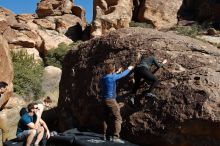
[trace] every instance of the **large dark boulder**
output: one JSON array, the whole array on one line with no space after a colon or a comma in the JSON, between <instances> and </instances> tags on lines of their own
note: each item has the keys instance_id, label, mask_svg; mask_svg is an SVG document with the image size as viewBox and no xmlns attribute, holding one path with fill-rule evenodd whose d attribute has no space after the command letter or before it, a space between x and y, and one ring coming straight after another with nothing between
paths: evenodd
<instances>
[{"instance_id":1,"label":"large dark boulder","mask_svg":"<svg viewBox=\"0 0 220 146\"><path fill-rule=\"evenodd\" d=\"M136 100L136 108L129 106L127 99L133 84L132 79L132 74L128 77L119 81L117 90L123 118L122 129L121 133L124 138L138 144L147 145L147 144L180 146L196 146L219 145L220 135L218 134L220 129L220 106L219 101L220 93L219 89L220 85L220 67L219 63L220 57L220 50L213 46L197 40L188 37L176 35L172 33L165 33L156 31L151 29L133 28L129 28L111 32L108 35L90 40L71 50L65 57L60 85L60 94L58 106L59 110L59 127L61 131L66 130L75 126L82 128L86 128L98 131L101 131L101 120L102 113L99 94L99 78L103 75L104 65L107 61L115 64L118 69L121 65L125 68L130 64L136 64L138 53L150 55L153 51L158 60L169 59L165 69L161 69L155 74L161 82L154 92L158 95L157 99L145 97L142 93L148 87L144 84L139 91Z\"/></svg>"},{"instance_id":2,"label":"large dark boulder","mask_svg":"<svg viewBox=\"0 0 220 146\"><path fill-rule=\"evenodd\" d=\"M181 8L180 13L181 14L185 17L189 17L187 18L194 16L194 18L199 20L202 21L218 21L219 23L220 15L220 1L218 0L183 0L183 4Z\"/></svg>"}]
</instances>

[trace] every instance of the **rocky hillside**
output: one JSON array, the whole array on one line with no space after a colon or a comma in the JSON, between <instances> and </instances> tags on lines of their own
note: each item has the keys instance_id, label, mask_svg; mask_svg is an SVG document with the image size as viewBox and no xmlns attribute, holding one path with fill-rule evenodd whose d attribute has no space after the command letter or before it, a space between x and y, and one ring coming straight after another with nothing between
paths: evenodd
<instances>
[{"instance_id":1,"label":"rocky hillside","mask_svg":"<svg viewBox=\"0 0 220 146\"><path fill-rule=\"evenodd\" d=\"M85 28L86 24L85 13L84 9L73 5L72 1L46 1L42 0L38 5L37 10L36 9L37 14L25 14L17 15L10 11L4 8L0 8L1 28L1 35L8 41L10 49L17 49L21 48L26 50L31 53L40 54L37 52L44 53L53 48L57 47L59 43L64 42L69 45L73 41L80 40L82 36L82 32Z\"/></svg>"},{"instance_id":2,"label":"rocky hillside","mask_svg":"<svg viewBox=\"0 0 220 146\"><path fill-rule=\"evenodd\" d=\"M3 109L5 110L0 111L0 142L0 146L2 146L2 141L5 141L7 138L8 140L16 137L17 124L20 117L19 113L20 109L26 105L26 103L22 97L14 96L13 96L10 98L14 100L9 100L7 104L7 108Z\"/></svg>"},{"instance_id":3,"label":"rocky hillside","mask_svg":"<svg viewBox=\"0 0 220 146\"><path fill-rule=\"evenodd\" d=\"M129 92L134 84L130 81L133 77L132 73L129 77L118 82L118 97L121 107L121 113L123 117L123 128L122 133L123 137L135 143L145 145L150 144L159 145L163 145L181 146L179 145L196 146L219 145L218 141L220 137L218 134L220 122L220 102L219 98L220 94L219 90L220 84L219 76L220 74L220 50L213 46L197 40L188 37L180 36L170 33L164 33L151 29L130 28L114 31L103 37L93 39L79 46L77 51L73 50L66 55L60 85L60 96L59 101L60 115L60 120L59 129L65 130L74 127L73 123L78 123L77 126L96 130L100 131L101 113L99 91L99 80L104 71L104 63L111 62L115 64L117 68L122 67L126 68L130 64L136 64L138 53L150 55L153 51L160 62L164 59L168 59L168 63L165 69L159 70L156 74L161 82L155 92L159 98L155 99L143 96L142 92L148 87L145 84L139 91L135 101L136 107L129 106L128 102Z\"/></svg>"},{"instance_id":4,"label":"rocky hillside","mask_svg":"<svg viewBox=\"0 0 220 146\"><path fill-rule=\"evenodd\" d=\"M9 91L12 91L13 90L13 86L12 82L13 78L13 69L10 56L9 47L7 42L5 38L0 35L0 57L1 55L0 60L0 70L1 72L0 81L3 81L9 84Z\"/></svg>"},{"instance_id":5,"label":"rocky hillside","mask_svg":"<svg viewBox=\"0 0 220 146\"><path fill-rule=\"evenodd\" d=\"M81 40L83 32L86 26L85 14L85 10L78 6L74 6L72 0L59 0L47 1L43 0L38 3L36 14L25 14L17 15L10 11L4 8L0 7L0 26L1 24L0 32L1 56L0 61L1 65L0 68L2 76L0 80L6 81L10 86L12 91L12 84L13 74L11 60L9 51L13 51L16 52L20 50L25 50L29 54L34 54L35 59L41 60L40 54L43 55L50 49L57 48L58 44L63 43L69 44L77 40Z\"/></svg>"},{"instance_id":6,"label":"rocky hillside","mask_svg":"<svg viewBox=\"0 0 220 146\"><path fill-rule=\"evenodd\" d=\"M160 0L94 0L93 7L93 19L90 30L86 23L85 12L84 8L74 5L74 0L40 0L36 9L36 14L16 14L7 9L0 7L0 69L1 73L0 80L6 81L9 85L9 96L13 90L13 66L11 60L10 51L16 52L24 49L29 54L34 54L35 59L41 62L44 55L61 43L69 44L78 40L87 40L91 37L96 37L71 50L65 57L60 85L60 94L58 107L55 111L59 118L59 125L56 124L53 114L48 115L55 124L61 131L74 127L86 128L100 131L100 117L102 112L100 106L99 87L98 83L106 62L113 62L118 69L122 65L125 69L128 65L137 63L137 57L139 53L150 55L153 51L159 60L168 59L166 69L159 70L156 74L162 82L156 90L157 99L149 99L141 93L149 86L145 85L140 89L135 102L135 108L128 105L129 92L133 86L132 75L118 83L118 92L123 120L122 136L135 143L144 145L151 144L158 146L220 146L219 132L220 128L220 94L219 90L220 86L220 50L215 47L220 45L219 32L211 28L207 33L199 32L193 37L207 41L215 45L213 46L205 42L181 36L168 31L177 25L187 25L193 33L195 28L190 25L205 22L220 29L219 17L219 0L170 0L166 1ZM8 132L5 123L14 130L19 117L15 116L19 108L25 105L23 99L13 97L7 96L6 100L1 100L0 105L4 105L8 102L6 108L0 112L0 128ZM42 86L46 92L51 89L56 91L60 78L61 70L50 66L44 69ZM154 26L153 29L129 28L131 22ZM9 138L15 137L14 133Z\"/></svg>"},{"instance_id":7,"label":"rocky hillside","mask_svg":"<svg viewBox=\"0 0 220 146\"><path fill-rule=\"evenodd\" d=\"M177 13L182 4L182 0L168 0L170 1L154 0L147 1L145 0L113 0L115 1L107 0L94 0L94 6L93 4L94 13L91 34L91 36L96 37L94 36L99 36L113 30L120 28L129 27L129 22L130 24L131 20L138 22L145 22L151 24L156 28L160 29L169 28L177 24Z\"/></svg>"},{"instance_id":8,"label":"rocky hillside","mask_svg":"<svg viewBox=\"0 0 220 146\"><path fill-rule=\"evenodd\" d=\"M0 70L1 72L0 81L6 81L9 85L9 91L5 94L4 98L0 98L0 108L2 109L6 104L10 98L12 94L13 88L13 66L10 53L11 51L16 52L22 50L27 51L27 53L31 55L33 54L35 59L42 61L41 56L46 54L50 50L58 47L58 44L62 43L69 44L75 41L83 39L83 32L86 26L85 14L85 10L79 6L75 6L72 0L54 0L50 1L44 0L40 0L36 9L36 14L22 14L18 15L9 10L5 8L0 7L0 56ZM13 105L12 109L7 109L9 106L9 102L4 110L0 111L0 115L1 121L0 127L6 135L9 135L9 137L4 137L10 139L15 137L15 133L12 134L8 133L7 126L16 129L17 121L18 123L19 116L13 116L16 118L10 118L10 116L6 116L5 113L8 112L12 115L18 114L19 109L14 107L20 107L26 105L22 105L18 102L18 106ZM48 91L43 91L46 93L50 90L52 90L50 85L53 84L54 89L58 88L58 82L60 78L61 70L58 70L59 73L52 67L45 69L44 80L42 87ZM12 96L10 103L16 101L16 97ZM48 81L49 77L53 76L53 80ZM9 125L4 126L6 122ZM2 136L0 132L0 137Z\"/></svg>"},{"instance_id":9,"label":"rocky hillside","mask_svg":"<svg viewBox=\"0 0 220 146\"><path fill-rule=\"evenodd\" d=\"M94 0L93 9L94 10L92 26L91 35L93 37L100 36L112 30L122 28L129 27L129 23L132 21L150 24L155 28L161 30L168 29L176 26L179 20L195 21L212 23L216 27L220 28L219 18L219 14L220 8L219 10L220 3L216 0L170 0L166 1L160 0L117 0L111 1L113 0Z\"/></svg>"}]
</instances>

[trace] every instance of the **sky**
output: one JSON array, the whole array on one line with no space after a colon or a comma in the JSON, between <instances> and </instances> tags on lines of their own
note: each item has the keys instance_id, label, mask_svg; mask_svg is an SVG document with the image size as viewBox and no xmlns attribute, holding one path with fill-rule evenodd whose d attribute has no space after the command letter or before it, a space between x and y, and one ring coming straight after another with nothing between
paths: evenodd
<instances>
[{"instance_id":1,"label":"sky","mask_svg":"<svg viewBox=\"0 0 220 146\"><path fill-rule=\"evenodd\" d=\"M41 0L0 0L0 6L8 9L17 14L30 13L35 13L35 12L37 5L37 3ZM86 9L86 18L87 22L91 22L92 20L93 6L93 0L74 0L74 5L79 5Z\"/></svg>"}]
</instances>

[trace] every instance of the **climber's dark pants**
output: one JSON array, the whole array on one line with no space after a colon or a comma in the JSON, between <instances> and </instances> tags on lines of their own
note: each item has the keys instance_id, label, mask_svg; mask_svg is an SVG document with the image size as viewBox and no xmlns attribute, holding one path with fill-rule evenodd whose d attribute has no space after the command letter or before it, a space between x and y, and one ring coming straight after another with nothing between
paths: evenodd
<instances>
[{"instance_id":1,"label":"climber's dark pants","mask_svg":"<svg viewBox=\"0 0 220 146\"><path fill-rule=\"evenodd\" d=\"M150 71L145 67L138 67L134 70L134 74L135 84L133 88L132 93L136 94L137 91L140 85L140 82L143 77L146 82L148 81L150 82L150 86L148 90L146 91L148 92L152 92L153 90L159 83L158 79L153 75L151 71Z\"/></svg>"}]
</instances>

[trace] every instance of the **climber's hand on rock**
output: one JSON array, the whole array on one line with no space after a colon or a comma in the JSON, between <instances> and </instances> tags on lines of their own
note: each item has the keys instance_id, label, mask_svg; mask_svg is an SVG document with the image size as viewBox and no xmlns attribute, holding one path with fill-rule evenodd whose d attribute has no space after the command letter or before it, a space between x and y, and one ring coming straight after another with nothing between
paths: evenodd
<instances>
[{"instance_id":1,"label":"climber's hand on rock","mask_svg":"<svg viewBox=\"0 0 220 146\"><path fill-rule=\"evenodd\" d=\"M129 66L128 68L129 70L133 70L134 68L134 66Z\"/></svg>"},{"instance_id":2,"label":"climber's hand on rock","mask_svg":"<svg viewBox=\"0 0 220 146\"><path fill-rule=\"evenodd\" d=\"M115 72L118 73L122 72L122 67L121 67Z\"/></svg>"},{"instance_id":3,"label":"climber's hand on rock","mask_svg":"<svg viewBox=\"0 0 220 146\"><path fill-rule=\"evenodd\" d=\"M162 63L162 64L166 64L167 63L167 59L164 59Z\"/></svg>"}]
</instances>

